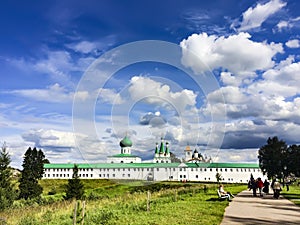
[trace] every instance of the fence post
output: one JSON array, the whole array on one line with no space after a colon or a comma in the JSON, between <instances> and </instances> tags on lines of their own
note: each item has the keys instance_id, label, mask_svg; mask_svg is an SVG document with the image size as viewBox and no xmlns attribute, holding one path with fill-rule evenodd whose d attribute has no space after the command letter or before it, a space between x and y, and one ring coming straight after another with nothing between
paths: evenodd
<instances>
[{"instance_id":1,"label":"fence post","mask_svg":"<svg viewBox=\"0 0 300 225\"><path fill-rule=\"evenodd\" d=\"M85 209L85 203L87 202L83 201L82 204L82 218L81 225L84 225Z\"/></svg>"},{"instance_id":2,"label":"fence post","mask_svg":"<svg viewBox=\"0 0 300 225\"><path fill-rule=\"evenodd\" d=\"M76 225L76 223L77 217L76 219L77 211L77 201L75 201L75 206L73 216L73 225Z\"/></svg>"},{"instance_id":3,"label":"fence post","mask_svg":"<svg viewBox=\"0 0 300 225\"><path fill-rule=\"evenodd\" d=\"M151 194L150 190L148 190L147 195L147 212L151 211L150 210L150 204L151 198Z\"/></svg>"}]
</instances>

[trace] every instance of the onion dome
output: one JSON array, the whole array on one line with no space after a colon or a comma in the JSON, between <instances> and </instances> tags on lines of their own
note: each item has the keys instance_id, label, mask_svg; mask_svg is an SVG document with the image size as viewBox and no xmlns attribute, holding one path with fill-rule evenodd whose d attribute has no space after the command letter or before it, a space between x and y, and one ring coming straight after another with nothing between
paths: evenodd
<instances>
[{"instance_id":1,"label":"onion dome","mask_svg":"<svg viewBox=\"0 0 300 225\"><path fill-rule=\"evenodd\" d=\"M132 146L132 142L126 135L120 142L120 146L123 147L131 147Z\"/></svg>"}]
</instances>

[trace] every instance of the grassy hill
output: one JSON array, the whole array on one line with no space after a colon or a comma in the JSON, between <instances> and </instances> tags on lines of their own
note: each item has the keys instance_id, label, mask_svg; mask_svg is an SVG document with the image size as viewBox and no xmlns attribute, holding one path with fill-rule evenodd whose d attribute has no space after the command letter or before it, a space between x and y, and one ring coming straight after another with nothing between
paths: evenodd
<instances>
[{"instance_id":1,"label":"grassy hill","mask_svg":"<svg viewBox=\"0 0 300 225\"><path fill-rule=\"evenodd\" d=\"M147 224L151 225L178 224L220 224L225 208L229 203L226 201L219 201L216 194L217 184L186 183L172 182L148 183L137 181L122 181L122 183L108 180L83 180L85 187L85 210L84 224L90 225L109 224L130 224L134 225ZM68 225L72 224L72 217L76 201L63 201L64 190L67 180L41 180L40 182L44 189L42 198L28 201L20 200L15 202L13 209L0 213L0 225L4 224L11 225L35 225L39 224L58 225ZM237 185L226 185L226 189L236 194L247 187ZM147 207L148 190L151 194L150 201L150 211ZM79 209L79 213L82 208L82 200Z\"/></svg>"}]
</instances>

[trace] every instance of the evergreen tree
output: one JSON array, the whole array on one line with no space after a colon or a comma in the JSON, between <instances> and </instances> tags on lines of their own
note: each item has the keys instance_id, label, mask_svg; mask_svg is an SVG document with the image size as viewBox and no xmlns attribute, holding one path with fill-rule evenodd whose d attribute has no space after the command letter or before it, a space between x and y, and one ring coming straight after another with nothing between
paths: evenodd
<instances>
[{"instance_id":1,"label":"evergreen tree","mask_svg":"<svg viewBox=\"0 0 300 225\"><path fill-rule=\"evenodd\" d=\"M23 168L19 182L20 182L19 186L20 192L19 198L23 198L25 199L39 197L42 192L42 187L39 185L38 180L42 178L44 173L44 164L49 162L45 157L44 152L43 154L42 150L38 150L35 148L32 149L29 147L24 156L23 165L22 163Z\"/></svg>"},{"instance_id":2,"label":"evergreen tree","mask_svg":"<svg viewBox=\"0 0 300 225\"><path fill-rule=\"evenodd\" d=\"M2 211L6 208L10 207L12 204L16 196L16 193L14 187L12 183L12 171L9 165L11 161L10 157L7 151L6 152L7 147L6 147L5 143L4 143L1 149L0 156L0 211Z\"/></svg>"},{"instance_id":3,"label":"evergreen tree","mask_svg":"<svg viewBox=\"0 0 300 225\"><path fill-rule=\"evenodd\" d=\"M273 178L275 177L282 178L283 176L284 169L288 163L287 160L288 153L287 149L288 149L286 144L283 140L279 140L276 136L272 138L268 138L267 143L267 145L262 146L259 150L259 165L263 173L263 174L267 174L269 178Z\"/></svg>"},{"instance_id":4,"label":"evergreen tree","mask_svg":"<svg viewBox=\"0 0 300 225\"><path fill-rule=\"evenodd\" d=\"M74 198L78 200L78 199L82 199L84 194L84 186L82 182L79 177L78 172L79 170L77 165L75 163L73 170L73 174L72 179L69 179L68 182L66 189L66 194L65 198L66 200Z\"/></svg>"}]
</instances>

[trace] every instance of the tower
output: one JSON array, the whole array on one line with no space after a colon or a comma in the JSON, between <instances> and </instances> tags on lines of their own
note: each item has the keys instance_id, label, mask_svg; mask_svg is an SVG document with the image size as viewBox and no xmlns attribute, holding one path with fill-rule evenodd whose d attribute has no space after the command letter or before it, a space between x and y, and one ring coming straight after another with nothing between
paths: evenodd
<instances>
[{"instance_id":1,"label":"tower","mask_svg":"<svg viewBox=\"0 0 300 225\"><path fill-rule=\"evenodd\" d=\"M163 138L161 138L161 142L159 148L157 142L156 145L154 157L153 162L158 163L170 163L171 161L169 146L169 144L168 142L164 142Z\"/></svg>"},{"instance_id":2,"label":"tower","mask_svg":"<svg viewBox=\"0 0 300 225\"><path fill-rule=\"evenodd\" d=\"M126 136L120 141L121 153L122 154L128 154L130 155L131 153L132 141Z\"/></svg>"},{"instance_id":3,"label":"tower","mask_svg":"<svg viewBox=\"0 0 300 225\"><path fill-rule=\"evenodd\" d=\"M189 145L187 143L187 145L184 151L185 155L185 160L186 162L192 159L192 151Z\"/></svg>"}]
</instances>

